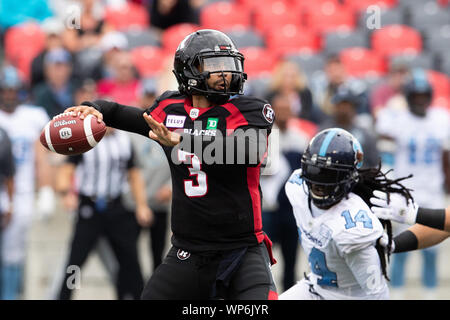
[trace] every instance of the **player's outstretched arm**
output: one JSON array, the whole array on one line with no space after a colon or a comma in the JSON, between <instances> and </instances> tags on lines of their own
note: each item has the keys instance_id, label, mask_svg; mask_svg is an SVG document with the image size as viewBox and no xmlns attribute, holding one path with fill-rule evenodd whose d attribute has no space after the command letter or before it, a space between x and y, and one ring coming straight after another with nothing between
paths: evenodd
<instances>
[{"instance_id":1,"label":"player's outstretched arm","mask_svg":"<svg viewBox=\"0 0 450 320\"><path fill-rule=\"evenodd\" d=\"M98 118L98 122L104 121L107 126L122 130L140 134L146 136L149 134L149 127L143 116L144 110L140 108L122 105L117 103L104 100L97 100L92 102L88 101L84 101L80 106L71 107L65 110L65 112L73 112L75 117L79 112L82 119L90 114Z\"/></svg>"},{"instance_id":2,"label":"player's outstretched arm","mask_svg":"<svg viewBox=\"0 0 450 320\"><path fill-rule=\"evenodd\" d=\"M406 202L406 200L402 195L393 193L390 196L390 201L388 202L386 193L376 190L375 190L370 201L373 205L370 209L376 214L378 218L395 221L400 223L404 223L412 225L416 223L429 227L450 232L450 206L446 209L431 209L419 207L418 205L411 201Z\"/></svg>"}]
</instances>

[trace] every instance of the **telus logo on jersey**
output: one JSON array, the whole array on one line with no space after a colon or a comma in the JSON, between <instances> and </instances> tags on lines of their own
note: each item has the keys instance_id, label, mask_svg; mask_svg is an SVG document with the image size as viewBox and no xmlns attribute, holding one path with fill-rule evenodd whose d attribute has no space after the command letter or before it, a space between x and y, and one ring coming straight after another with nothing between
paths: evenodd
<instances>
[{"instance_id":1,"label":"telus logo on jersey","mask_svg":"<svg viewBox=\"0 0 450 320\"><path fill-rule=\"evenodd\" d=\"M54 126L55 128L60 126L76 124L76 120L71 120L67 121L65 120L62 120L54 122Z\"/></svg>"},{"instance_id":2,"label":"telus logo on jersey","mask_svg":"<svg viewBox=\"0 0 450 320\"><path fill-rule=\"evenodd\" d=\"M186 116L170 115L168 115L166 119L166 127L171 128L183 128L185 123Z\"/></svg>"},{"instance_id":3,"label":"telus logo on jersey","mask_svg":"<svg viewBox=\"0 0 450 320\"><path fill-rule=\"evenodd\" d=\"M66 139L70 139L72 136L72 132L71 128L67 127L65 127L59 130L59 134L60 138L65 140Z\"/></svg>"}]
</instances>

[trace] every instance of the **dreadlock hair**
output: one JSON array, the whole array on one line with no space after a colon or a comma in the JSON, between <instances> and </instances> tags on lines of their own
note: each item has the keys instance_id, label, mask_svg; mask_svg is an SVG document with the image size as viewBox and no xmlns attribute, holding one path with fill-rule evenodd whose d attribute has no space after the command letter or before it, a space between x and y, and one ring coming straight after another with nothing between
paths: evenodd
<instances>
[{"instance_id":1,"label":"dreadlock hair","mask_svg":"<svg viewBox=\"0 0 450 320\"><path fill-rule=\"evenodd\" d=\"M370 199L373 195L373 190L379 190L387 193L388 204L390 202L390 193L398 193L404 196L406 201L414 199L409 191L413 191L407 188L399 182L412 177L412 173L411 175L393 180L388 178L386 175L394 169L391 169L384 173L381 170L381 159L378 165L379 166L365 169L358 169L359 179L352 191L354 193L361 197L368 206L371 207ZM390 258L393 236L392 235L392 228L391 221L389 220L380 219L381 224L386 231L388 236L388 242L387 251L377 242L375 247L380 258L382 268L382 272L385 278L390 281L389 276L388 278L386 268L387 264L386 261L389 262Z\"/></svg>"}]
</instances>

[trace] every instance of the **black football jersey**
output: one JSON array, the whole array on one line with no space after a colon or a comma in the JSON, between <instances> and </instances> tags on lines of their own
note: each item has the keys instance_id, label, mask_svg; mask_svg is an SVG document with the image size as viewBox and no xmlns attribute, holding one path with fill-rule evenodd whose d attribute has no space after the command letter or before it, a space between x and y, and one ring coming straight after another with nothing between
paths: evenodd
<instances>
[{"instance_id":1,"label":"black football jersey","mask_svg":"<svg viewBox=\"0 0 450 320\"><path fill-rule=\"evenodd\" d=\"M171 222L173 235L172 245L193 252L215 250L226 250L260 243L263 239L261 212L262 195L259 183L262 160L266 154L267 142L274 118L273 110L266 101L249 96L235 96L223 105L206 108L194 108L190 98L174 91L164 93L146 112L169 129L182 134L182 142L174 147L163 147L170 165L173 189ZM143 110L131 112L131 108L101 101L96 101L107 125L148 136L149 128L142 116ZM250 135L244 139L233 134L239 130L245 133L257 130L259 135ZM208 152L214 142L223 144L223 150L219 147L212 152ZM233 147L225 146L226 139L239 145ZM134 112L134 123L130 120Z\"/></svg>"}]
</instances>

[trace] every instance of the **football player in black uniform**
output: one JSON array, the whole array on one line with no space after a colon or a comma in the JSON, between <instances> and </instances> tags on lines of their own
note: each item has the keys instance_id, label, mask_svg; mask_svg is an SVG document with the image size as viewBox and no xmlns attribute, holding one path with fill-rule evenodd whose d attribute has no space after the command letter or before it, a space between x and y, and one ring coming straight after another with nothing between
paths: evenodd
<instances>
[{"instance_id":1,"label":"football player in black uniform","mask_svg":"<svg viewBox=\"0 0 450 320\"><path fill-rule=\"evenodd\" d=\"M274 118L274 113L268 102L256 98L243 96L243 84L247 77L243 70L244 57L236 48L232 40L223 33L215 30L199 30L187 36L180 44L175 54L174 71L180 90L164 92L151 107L146 111L106 101L83 102L81 106L68 108L66 112L81 113L81 118L93 113L108 126L148 136L161 144L169 161L172 177L173 191L171 227L172 231L172 247L162 264L157 268L142 293L142 299L276 299L277 295L270 269L271 264L275 263L271 253L271 242L262 231L261 212L262 195L259 185L261 166L266 156L267 142Z\"/></svg>"}]
</instances>

